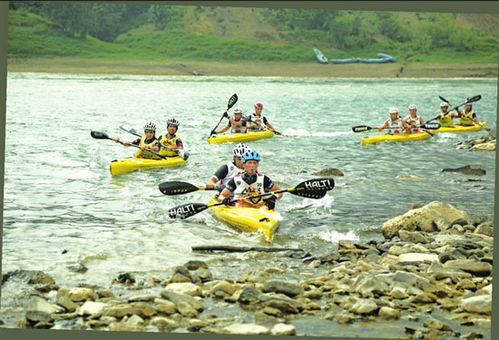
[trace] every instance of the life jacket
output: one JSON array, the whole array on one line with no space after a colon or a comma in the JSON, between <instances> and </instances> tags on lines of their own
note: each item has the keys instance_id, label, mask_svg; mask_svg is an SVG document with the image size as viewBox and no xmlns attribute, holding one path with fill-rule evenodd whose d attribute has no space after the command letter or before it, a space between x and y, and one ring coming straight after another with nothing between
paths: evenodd
<instances>
[{"instance_id":1,"label":"life jacket","mask_svg":"<svg viewBox=\"0 0 499 340\"><path fill-rule=\"evenodd\" d=\"M237 167L233 162L227 162L226 165L228 169L228 172L225 178L218 180L220 181L216 184L219 185L225 185L236 175L241 172L243 171Z\"/></svg>"},{"instance_id":2,"label":"life jacket","mask_svg":"<svg viewBox=\"0 0 499 340\"><path fill-rule=\"evenodd\" d=\"M389 118L384 122L387 123L388 123L388 127L384 130L388 130L387 134L401 134L402 132L402 125L400 117L396 117L398 118L395 120L391 120L393 119Z\"/></svg>"},{"instance_id":3,"label":"life jacket","mask_svg":"<svg viewBox=\"0 0 499 340\"><path fill-rule=\"evenodd\" d=\"M459 124L465 126L471 126L475 125L475 123L473 119L474 111L472 110L468 113L467 114L464 110L460 112L461 115L459 119Z\"/></svg>"},{"instance_id":4,"label":"life jacket","mask_svg":"<svg viewBox=\"0 0 499 340\"><path fill-rule=\"evenodd\" d=\"M158 156L146 150L137 149L137 151L135 155L135 157L139 158L152 159L161 159ZM155 137L148 142L150 143L146 143L146 136L143 136L140 141L139 143L139 147L145 146L147 148L152 148L157 142L157 138Z\"/></svg>"},{"instance_id":5,"label":"life jacket","mask_svg":"<svg viewBox=\"0 0 499 340\"><path fill-rule=\"evenodd\" d=\"M259 123L260 125L261 126L256 126L249 129L247 130L250 131L261 131L265 130L264 117L260 115L261 116L258 116L254 113L253 112L250 116L250 120L254 123Z\"/></svg>"},{"instance_id":6,"label":"life jacket","mask_svg":"<svg viewBox=\"0 0 499 340\"><path fill-rule=\"evenodd\" d=\"M168 133L162 134L159 140L160 144L168 146L176 146L176 141L180 138L176 135L170 139L167 138ZM161 146L159 152L161 155L170 157L179 155L179 151L177 150L169 150L164 147Z\"/></svg>"},{"instance_id":7,"label":"life jacket","mask_svg":"<svg viewBox=\"0 0 499 340\"><path fill-rule=\"evenodd\" d=\"M233 133L239 133L246 132L246 127L244 126L234 126L231 124L230 132ZM242 122L245 120L242 118L237 122Z\"/></svg>"},{"instance_id":8,"label":"life jacket","mask_svg":"<svg viewBox=\"0 0 499 340\"><path fill-rule=\"evenodd\" d=\"M234 191L234 196L235 198L253 195L264 194L264 175L257 172L257 178L255 182L251 184L246 183L242 178L243 173L239 173L234 176L234 180L236 185L236 189ZM252 200L251 198L245 201L255 205L263 201L263 197L259 197Z\"/></svg>"},{"instance_id":9,"label":"life jacket","mask_svg":"<svg viewBox=\"0 0 499 340\"><path fill-rule=\"evenodd\" d=\"M406 120L406 121L409 126L410 126L414 121L416 125L419 125L421 119L420 119L421 117L416 115L416 117L414 118L410 115L409 115L405 118ZM410 129L412 130L410 131L414 132L418 132L420 131L419 128L415 127Z\"/></svg>"},{"instance_id":10,"label":"life jacket","mask_svg":"<svg viewBox=\"0 0 499 340\"><path fill-rule=\"evenodd\" d=\"M449 112L448 111L446 115L444 115L440 112L439 114L441 114L441 118L439 120L441 127L453 127L454 125L453 120L451 116L451 113Z\"/></svg>"}]
</instances>

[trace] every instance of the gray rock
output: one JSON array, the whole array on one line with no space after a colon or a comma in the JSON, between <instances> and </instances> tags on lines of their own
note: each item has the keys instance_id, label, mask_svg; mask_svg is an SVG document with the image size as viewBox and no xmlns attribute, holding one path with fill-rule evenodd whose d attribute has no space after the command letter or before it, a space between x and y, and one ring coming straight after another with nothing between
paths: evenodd
<instances>
[{"instance_id":1,"label":"gray rock","mask_svg":"<svg viewBox=\"0 0 499 340\"><path fill-rule=\"evenodd\" d=\"M268 328L255 324L234 324L223 328L224 332L228 334L253 335L265 335L270 334L270 332Z\"/></svg>"},{"instance_id":2,"label":"gray rock","mask_svg":"<svg viewBox=\"0 0 499 340\"><path fill-rule=\"evenodd\" d=\"M31 270L14 270L6 273L2 275L1 284L5 283L7 280L16 278L20 280L29 284L39 284L48 285L55 284L54 279L49 275L41 271Z\"/></svg>"},{"instance_id":3,"label":"gray rock","mask_svg":"<svg viewBox=\"0 0 499 340\"><path fill-rule=\"evenodd\" d=\"M254 288L248 287L244 287L246 288L243 288L239 296L238 301L239 302L243 304L251 304L257 302L262 294L260 291Z\"/></svg>"},{"instance_id":4,"label":"gray rock","mask_svg":"<svg viewBox=\"0 0 499 340\"><path fill-rule=\"evenodd\" d=\"M383 279L376 275L372 275L368 274L369 275L362 275L358 277L353 287L354 291L358 293L363 297L371 297L386 294L390 291L390 284Z\"/></svg>"},{"instance_id":5,"label":"gray rock","mask_svg":"<svg viewBox=\"0 0 499 340\"><path fill-rule=\"evenodd\" d=\"M274 335L296 335L296 330L295 326L288 324L279 323L279 324L274 325L271 330L271 334Z\"/></svg>"},{"instance_id":6,"label":"gray rock","mask_svg":"<svg viewBox=\"0 0 499 340\"><path fill-rule=\"evenodd\" d=\"M289 296L295 296L303 293L303 289L299 283L295 281L272 280L269 280L264 283L263 290L265 292L272 292L281 293L285 294Z\"/></svg>"},{"instance_id":7,"label":"gray rock","mask_svg":"<svg viewBox=\"0 0 499 340\"><path fill-rule=\"evenodd\" d=\"M181 283L171 283L167 285L164 289L165 290L174 292L182 294L186 294L192 296L199 296L201 295L201 291L200 287L192 283L188 282L183 282Z\"/></svg>"},{"instance_id":8,"label":"gray rock","mask_svg":"<svg viewBox=\"0 0 499 340\"><path fill-rule=\"evenodd\" d=\"M100 302L86 301L83 305L78 308L77 314L80 315L89 315L94 318L96 318L102 315L103 310L108 306L108 304Z\"/></svg>"},{"instance_id":9,"label":"gray rock","mask_svg":"<svg viewBox=\"0 0 499 340\"><path fill-rule=\"evenodd\" d=\"M56 313L60 313L64 312L64 308L60 306L53 304L49 302L44 298L37 295L31 295L27 301L25 318L33 322L49 322L53 320L52 314Z\"/></svg>"},{"instance_id":10,"label":"gray rock","mask_svg":"<svg viewBox=\"0 0 499 340\"><path fill-rule=\"evenodd\" d=\"M113 283L119 283L128 286L134 285L136 281L132 274L128 273L121 273L123 274L119 274L118 278L114 280L113 279Z\"/></svg>"},{"instance_id":11,"label":"gray rock","mask_svg":"<svg viewBox=\"0 0 499 340\"><path fill-rule=\"evenodd\" d=\"M160 299L156 299L154 300L155 304L154 307L158 312L163 313L170 315L175 313L176 311L177 313L177 308L175 304L172 302L168 300Z\"/></svg>"},{"instance_id":12,"label":"gray rock","mask_svg":"<svg viewBox=\"0 0 499 340\"><path fill-rule=\"evenodd\" d=\"M473 146L468 150L473 151L495 151L496 149L496 140L485 143L479 144Z\"/></svg>"},{"instance_id":13,"label":"gray rock","mask_svg":"<svg viewBox=\"0 0 499 340\"><path fill-rule=\"evenodd\" d=\"M88 268L84 265L80 263L77 264L73 265L71 265L67 266L67 269L72 272L79 273L84 273L88 271Z\"/></svg>"},{"instance_id":14,"label":"gray rock","mask_svg":"<svg viewBox=\"0 0 499 340\"><path fill-rule=\"evenodd\" d=\"M64 296L58 296L56 300L56 303L61 306L65 308L67 311L71 312L76 311L76 309L80 306L74 302L67 296L63 295Z\"/></svg>"},{"instance_id":15,"label":"gray rock","mask_svg":"<svg viewBox=\"0 0 499 340\"><path fill-rule=\"evenodd\" d=\"M171 291L165 290L164 290L160 293L163 298L172 302L176 305L179 306L180 303L185 303L191 306L196 310L201 311L205 308L204 307L202 300L199 300L189 295L176 293Z\"/></svg>"},{"instance_id":16,"label":"gray rock","mask_svg":"<svg viewBox=\"0 0 499 340\"><path fill-rule=\"evenodd\" d=\"M465 311L472 313L491 314L492 306L492 295L480 295L478 296L474 296L462 299L460 305Z\"/></svg>"},{"instance_id":17,"label":"gray rock","mask_svg":"<svg viewBox=\"0 0 499 340\"><path fill-rule=\"evenodd\" d=\"M221 280L214 285L209 290L209 294L212 295L220 296L222 297L227 295L231 296L235 293L237 289L236 285L233 284L225 280Z\"/></svg>"},{"instance_id":18,"label":"gray rock","mask_svg":"<svg viewBox=\"0 0 499 340\"><path fill-rule=\"evenodd\" d=\"M184 264L185 268L186 268L191 271L194 271L199 269L202 268L208 269L208 265L205 262L201 261L191 260Z\"/></svg>"},{"instance_id":19,"label":"gray rock","mask_svg":"<svg viewBox=\"0 0 499 340\"><path fill-rule=\"evenodd\" d=\"M398 235L401 241L405 242L418 243L429 243L428 239L421 234L421 233L416 231L412 232L404 230L398 230Z\"/></svg>"},{"instance_id":20,"label":"gray rock","mask_svg":"<svg viewBox=\"0 0 499 340\"><path fill-rule=\"evenodd\" d=\"M456 168L446 168L441 171L444 172L456 172L461 173L467 175L482 176L486 174L486 171L484 167L479 165L467 165L462 167Z\"/></svg>"},{"instance_id":21,"label":"gray rock","mask_svg":"<svg viewBox=\"0 0 499 340\"><path fill-rule=\"evenodd\" d=\"M448 325L444 323L439 320L430 317L423 322L423 325L428 328L433 329L444 331L452 331L452 328Z\"/></svg>"},{"instance_id":22,"label":"gray rock","mask_svg":"<svg viewBox=\"0 0 499 340\"><path fill-rule=\"evenodd\" d=\"M452 269L456 269L476 275L481 276L486 276L490 275L492 271L492 267L489 263L472 260L453 260L447 261L444 265L444 267Z\"/></svg>"},{"instance_id":23,"label":"gray rock","mask_svg":"<svg viewBox=\"0 0 499 340\"><path fill-rule=\"evenodd\" d=\"M77 287L75 288L60 288L58 291L57 296L58 300L61 297L66 297L70 299L71 301L76 302L89 300L93 300L94 298L94 291L90 288Z\"/></svg>"},{"instance_id":24,"label":"gray rock","mask_svg":"<svg viewBox=\"0 0 499 340\"><path fill-rule=\"evenodd\" d=\"M175 321L164 317L158 316L151 318L150 324L158 327L164 329L174 329L179 327L178 323Z\"/></svg>"},{"instance_id":25,"label":"gray rock","mask_svg":"<svg viewBox=\"0 0 499 340\"><path fill-rule=\"evenodd\" d=\"M379 308L376 303L372 300L368 299L358 299L356 303L355 302L351 308L352 313L367 315L365 314L373 314Z\"/></svg>"},{"instance_id":26,"label":"gray rock","mask_svg":"<svg viewBox=\"0 0 499 340\"><path fill-rule=\"evenodd\" d=\"M494 232L493 227L493 225L487 222L485 222L480 224L476 227L476 228L474 232L476 234L481 234L493 237Z\"/></svg>"},{"instance_id":27,"label":"gray rock","mask_svg":"<svg viewBox=\"0 0 499 340\"><path fill-rule=\"evenodd\" d=\"M200 268L198 269L191 274L194 276L195 276L194 281L194 282L198 282L199 279L202 282L207 282L213 280L213 275L209 269L205 268Z\"/></svg>"},{"instance_id":28,"label":"gray rock","mask_svg":"<svg viewBox=\"0 0 499 340\"><path fill-rule=\"evenodd\" d=\"M439 259L438 255L434 254L412 253L403 253L405 254L400 254L398 258L398 262L406 262L413 263L417 265L418 265L422 262L432 262L439 261Z\"/></svg>"},{"instance_id":29,"label":"gray rock","mask_svg":"<svg viewBox=\"0 0 499 340\"><path fill-rule=\"evenodd\" d=\"M385 306L384 306L379 309L378 314L381 318L388 319L398 319L400 316L400 311L396 309Z\"/></svg>"},{"instance_id":30,"label":"gray rock","mask_svg":"<svg viewBox=\"0 0 499 340\"><path fill-rule=\"evenodd\" d=\"M332 168L326 168L328 169L324 169L317 172L312 173L312 175L317 176L337 176L339 177L344 176L344 173L338 169Z\"/></svg>"},{"instance_id":31,"label":"gray rock","mask_svg":"<svg viewBox=\"0 0 499 340\"><path fill-rule=\"evenodd\" d=\"M153 315L157 314L157 310L146 304L141 302L135 302L130 304L124 303L118 304L105 306L102 312L102 316L110 316L118 318L122 318L127 315L129 316L135 314L145 317L149 317Z\"/></svg>"},{"instance_id":32,"label":"gray rock","mask_svg":"<svg viewBox=\"0 0 499 340\"><path fill-rule=\"evenodd\" d=\"M451 260L464 259L468 258L466 256L466 255L461 252L457 249L453 248L438 255L439 260L441 263L445 263Z\"/></svg>"}]
</instances>

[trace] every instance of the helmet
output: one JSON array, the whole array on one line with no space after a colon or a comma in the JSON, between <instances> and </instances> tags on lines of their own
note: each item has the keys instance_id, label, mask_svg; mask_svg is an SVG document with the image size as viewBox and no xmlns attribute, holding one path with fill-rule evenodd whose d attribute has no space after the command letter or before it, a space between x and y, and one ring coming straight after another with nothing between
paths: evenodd
<instances>
[{"instance_id":1,"label":"helmet","mask_svg":"<svg viewBox=\"0 0 499 340\"><path fill-rule=\"evenodd\" d=\"M152 122L147 122L144 126L144 131L147 130L151 130L155 132L156 130L156 124Z\"/></svg>"},{"instance_id":2,"label":"helmet","mask_svg":"<svg viewBox=\"0 0 499 340\"><path fill-rule=\"evenodd\" d=\"M408 108L408 109L412 110L410 109L413 109L417 110L417 108L416 104L410 104Z\"/></svg>"},{"instance_id":3,"label":"helmet","mask_svg":"<svg viewBox=\"0 0 499 340\"><path fill-rule=\"evenodd\" d=\"M242 155L242 161L245 162L249 160L261 161L261 158L258 152L254 150L249 150L251 151L248 151Z\"/></svg>"},{"instance_id":4,"label":"helmet","mask_svg":"<svg viewBox=\"0 0 499 340\"><path fill-rule=\"evenodd\" d=\"M256 109L257 108L263 109L263 104L261 103L257 103L254 105Z\"/></svg>"},{"instance_id":5,"label":"helmet","mask_svg":"<svg viewBox=\"0 0 499 340\"><path fill-rule=\"evenodd\" d=\"M242 143L238 143L240 144L235 145L233 149L233 156L238 157L242 157L242 155L251 150L248 146Z\"/></svg>"},{"instance_id":6,"label":"helmet","mask_svg":"<svg viewBox=\"0 0 499 340\"><path fill-rule=\"evenodd\" d=\"M469 106L467 105L472 106L472 103L466 103L465 106Z\"/></svg>"},{"instance_id":7,"label":"helmet","mask_svg":"<svg viewBox=\"0 0 499 340\"><path fill-rule=\"evenodd\" d=\"M397 107L390 107L389 109L389 113L399 113L399 111Z\"/></svg>"},{"instance_id":8,"label":"helmet","mask_svg":"<svg viewBox=\"0 0 499 340\"><path fill-rule=\"evenodd\" d=\"M440 107L449 107L448 103L444 102L441 102Z\"/></svg>"},{"instance_id":9,"label":"helmet","mask_svg":"<svg viewBox=\"0 0 499 340\"><path fill-rule=\"evenodd\" d=\"M242 109L238 108L237 108L235 109L234 110L234 114L239 114L237 113L242 114L243 113Z\"/></svg>"},{"instance_id":10,"label":"helmet","mask_svg":"<svg viewBox=\"0 0 499 340\"><path fill-rule=\"evenodd\" d=\"M178 127L180 125L179 121L174 118L171 118L167 120L167 126L173 126Z\"/></svg>"}]
</instances>

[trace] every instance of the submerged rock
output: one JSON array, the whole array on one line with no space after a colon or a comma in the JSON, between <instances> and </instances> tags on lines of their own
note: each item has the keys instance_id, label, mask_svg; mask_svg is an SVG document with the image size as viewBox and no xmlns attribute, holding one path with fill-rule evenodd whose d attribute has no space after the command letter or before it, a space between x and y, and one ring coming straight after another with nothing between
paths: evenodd
<instances>
[{"instance_id":1,"label":"submerged rock","mask_svg":"<svg viewBox=\"0 0 499 340\"><path fill-rule=\"evenodd\" d=\"M445 168L441 171L444 172L458 172L466 175L481 176L485 175L486 171L483 166L477 165L467 165L462 167L456 168Z\"/></svg>"},{"instance_id":2,"label":"submerged rock","mask_svg":"<svg viewBox=\"0 0 499 340\"><path fill-rule=\"evenodd\" d=\"M281 293L285 294L289 296L295 296L303 293L303 289L299 283L295 281L272 280L269 280L264 283L263 292L272 292Z\"/></svg>"},{"instance_id":3,"label":"submerged rock","mask_svg":"<svg viewBox=\"0 0 499 340\"><path fill-rule=\"evenodd\" d=\"M317 172L312 173L312 175L317 176L337 176L339 177L344 176L344 173L338 169L332 168L326 168L328 169L324 169Z\"/></svg>"},{"instance_id":4,"label":"submerged rock","mask_svg":"<svg viewBox=\"0 0 499 340\"><path fill-rule=\"evenodd\" d=\"M49 302L44 298L40 296L36 295L31 295L27 301L25 318L29 320L35 322L48 322L53 320L52 314L64 312L64 308L60 306L53 304Z\"/></svg>"}]
</instances>

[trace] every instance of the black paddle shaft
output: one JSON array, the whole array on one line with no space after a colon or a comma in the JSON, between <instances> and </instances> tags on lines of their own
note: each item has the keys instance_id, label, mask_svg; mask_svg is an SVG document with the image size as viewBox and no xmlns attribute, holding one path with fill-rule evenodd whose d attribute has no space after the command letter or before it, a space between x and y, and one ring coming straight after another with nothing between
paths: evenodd
<instances>
[{"instance_id":1,"label":"black paddle shaft","mask_svg":"<svg viewBox=\"0 0 499 340\"><path fill-rule=\"evenodd\" d=\"M238 97L237 94L233 94L229 99L227 106L227 110L225 111L217 124L212 130L210 134L210 135L213 134L223 119L224 118L227 116L227 113L230 108L234 106L234 104L238 101Z\"/></svg>"},{"instance_id":2,"label":"black paddle shaft","mask_svg":"<svg viewBox=\"0 0 499 340\"><path fill-rule=\"evenodd\" d=\"M91 136L96 139L107 139L115 141L114 140L114 139L109 137L106 133L101 132L97 131L91 131ZM168 158L155 152L151 150L148 150L146 151L154 154L164 159L166 159ZM136 148L140 148L140 146L132 144L129 145Z\"/></svg>"}]
</instances>

